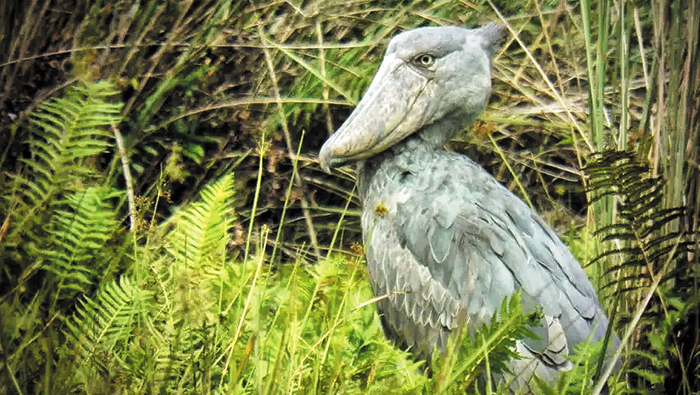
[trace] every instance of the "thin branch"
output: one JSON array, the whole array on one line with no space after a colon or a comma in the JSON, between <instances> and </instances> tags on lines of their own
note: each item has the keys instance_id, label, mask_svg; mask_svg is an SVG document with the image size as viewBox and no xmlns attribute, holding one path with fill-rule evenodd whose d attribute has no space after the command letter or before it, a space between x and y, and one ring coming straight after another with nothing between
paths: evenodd
<instances>
[{"instance_id":1,"label":"thin branch","mask_svg":"<svg viewBox=\"0 0 700 395\"><path fill-rule=\"evenodd\" d=\"M123 169L129 206L130 220L130 230L135 231L136 211L135 198L132 179L131 176L127 153L125 147L122 135L116 125L112 124L111 126L115 137Z\"/></svg>"},{"instance_id":2,"label":"thin branch","mask_svg":"<svg viewBox=\"0 0 700 395\"><path fill-rule=\"evenodd\" d=\"M325 51L323 48L323 34L320 21L317 19L315 23L316 32L319 49L319 53L320 71L324 81L326 78L326 66ZM323 107L326 117L326 124L328 135L329 136L333 133L334 129L332 118L328 102L330 90L328 85L324 83L323 92L323 98L324 100Z\"/></svg>"},{"instance_id":3,"label":"thin branch","mask_svg":"<svg viewBox=\"0 0 700 395\"><path fill-rule=\"evenodd\" d=\"M266 61L272 83L273 91L287 147L289 154L292 155L294 151L291 137L288 125L285 116L284 107L282 103L274 67L269 49L265 48L264 51ZM321 256L313 221L309 209L309 204L307 198L302 195L300 199L302 209L306 222L311 244L315 254L319 259ZM292 160L294 175L295 173L294 181L301 190L304 191L303 181L298 172L296 160ZM266 39L263 34L262 27L260 27L259 32L261 39L266 43Z\"/></svg>"}]
</instances>

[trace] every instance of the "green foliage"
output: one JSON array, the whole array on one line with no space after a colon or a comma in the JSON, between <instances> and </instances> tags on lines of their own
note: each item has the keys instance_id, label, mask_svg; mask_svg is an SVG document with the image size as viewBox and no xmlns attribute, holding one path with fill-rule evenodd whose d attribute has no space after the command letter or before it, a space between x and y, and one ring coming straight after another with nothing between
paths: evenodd
<instances>
[{"instance_id":1,"label":"green foliage","mask_svg":"<svg viewBox=\"0 0 700 395\"><path fill-rule=\"evenodd\" d=\"M427 388L429 393L462 393L466 390L473 392L483 391L487 387L486 391L490 391L492 376L505 378L499 387L499 393L508 393L509 389L507 384L512 378L506 362L520 358L515 349L516 341L536 337L530 328L541 325L540 321L543 317L542 311L537 309L527 313L523 312L520 291L502 302L499 312L493 316L488 324L483 326L473 333L456 333L451 338L447 350L459 350L455 354L448 352L446 356L435 355L433 359L433 367L436 372L436 379L429 383Z\"/></svg>"},{"instance_id":2,"label":"green foliage","mask_svg":"<svg viewBox=\"0 0 700 395\"><path fill-rule=\"evenodd\" d=\"M58 392L67 392L69 388L79 386L85 389L96 388L94 378L102 376L108 378L97 383L107 384L104 393L110 392L107 388L114 390L114 386L110 384L127 371L134 368L128 364L133 359L124 351L135 348L142 339L134 336L133 330L140 310L147 301L148 291L139 288L127 277L123 277L118 281L103 281L93 298L83 298L76 304L76 312L71 319L65 321L66 346L60 355L58 376L65 375L65 381L55 381L53 391Z\"/></svg>"},{"instance_id":3,"label":"green foliage","mask_svg":"<svg viewBox=\"0 0 700 395\"><path fill-rule=\"evenodd\" d=\"M609 151L597 155L596 160L586 166L585 171L589 178L589 190L592 194L591 203L610 195L616 199L618 218L615 223L599 229L603 242L609 242L609 249L601 253L595 261L612 256L617 256L605 274L612 275L607 287L614 287L617 294L634 291L650 285L655 275L662 275L666 280L688 275L687 251L693 247L692 241L679 229L678 220L684 215L685 209L681 207L661 209L664 189L664 180L660 177L652 177L647 166L636 160L634 153L622 151ZM665 270L668 264L676 270Z\"/></svg>"},{"instance_id":4,"label":"green foliage","mask_svg":"<svg viewBox=\"0 0 700 395\"><path fill-rule=\"evenodd\" d=\"M217 183L210 187L203 190L200 197L201 202L192 203L186 210L180 211L173 221L178 230L172 233L170 242L172 255L177 264L192 268L198 268L204 266L202 260L212 256L225 254L226 245L220 243L229 239L235 217L233 204L234 186L234 177L230 175L223 178Z\"/></svg>"},{"instance_id":5,"label":"green foliage","mask_svg":"<svg viewBox=\"0 0 700 395\"><path fill-rule=\"evenodd\" d=\"M29 383L43 365L51 366L53 353L58 350L51 342L36 341L41 335L51 340L55 325L81 294L88 293L111 275L120 263L125 249L115 240L119 223L114 205L122 197L123 193L101 185L104 174L97 165L99 156L112 148L112 134L107 129L120 121L121 104L111 102L116 92L110 83L101 83L78 85L66 93L65 97L45 102L28 118L34 126L32 138L27 142L31 156L25 159L22 171L9 178L2 196L8 210L0 246L2 298L0 304L3 313L2 326L7 328L0 340L7 355L5 369L18 391L19 382Z\"/></svg>"},{"instance_id":6,"label":"green foliage","mask_svg":"<svg viewBox=\"0 0 700 395\"><path fill-rule=\"evenodd\" d=\"M63 97L40 104L39 110L29 118L34 127L33 137L28 143L31 156L25 159L23 172L13 176L3 197L11 209L10 224L0 250L8 271L19 276L7 283L27 281L40 268L54 274L48 281L62 289L80 292L91 286L96 276L108 267L111 257L96 255L95 251L111 238L117 227L116 213L111 208L111 202L121 194L99 186L103 175L95 165L98 157L112 147L112 135L107 129L120 121L121 104L109 102L116 92L110 84L103 82L94 84L76 86ZM62 297L61 291L57 291L56 298Z\"/></svg>"},{"instance_id":7,"label":"green foliage","mask_svg":"<svg viewBox=\"0 0 700 395\"><path fill-rule=\"evenodd\" d=\"M109 268L110 263L117 264L111 255L103 253L109 250L105 248L116 232L118 225L115 212L108 200L123 195L119 192L104 192L94 187L90 187L81 192L75 192L65 195L66 208L56 209L49 225L46 237L53 242L46 250L33 252L38 256L44 256L43 269L53 274L53 280L58 286L56 298L72 297L76 293L86 292Z\"/></svg>"},{"instance_id":8,"label":"green foliage","mask_svg":"<svg viewBox=\"0 0 700 395\"><path fill-rule=\"evenodd\" d=\"M632 376L633 387L642 392L644 388L656 390L663 388L667 377L672 375L670 361L678 361L682 366L684 358L695 359L693 355L683 356L682 348L674 333L697 332L697 324L688 319L696 312L698 304L696 285L697 273L690 264L689 259L694 251L695 243L679 221L685 215L685 207L662 208L665 190L663 178L652 176L648 167L637 160L635 153L622 151L608 151L598 155L585 169L593 202L610 197L615 203L618 216L613 224L601 228L597 233L602 236L601 242L605 249L592 263L603 260L611 261L606 272L608 293L618 300L618 318L622 324L635 325L632 316L634 310L642 309L643 316L636 329L642 338L640 345L631 351L626 372ZM649 289L656 289L655 294L647 296Z\"/></svg>"},{"instance_id":9,"label":"green foliage","mask_svg":"<svg viewBox=\"0 0 700 395\"><path fill-rule=\"evenodd\" d=\"M61 199L60 193L67 191L81 191L85 181L96 182L100 175L93 164L97 155L102 154L112 147L112 135L107 128L120 123L121 103L110 103L110 98L119 93L109 83L101 82L95 84L79 85L68 91L65 97L53 100L40 104L39 111L32 114L30 121L34 126L33 135L28 144L31 156L23 160L25 167L24 175L16 175L12 186L17 195L5 195L12 198L10 206L17 205L16 211L24 222L37 217L37 213L57 199Z\"/></svg>"}]
</instances>

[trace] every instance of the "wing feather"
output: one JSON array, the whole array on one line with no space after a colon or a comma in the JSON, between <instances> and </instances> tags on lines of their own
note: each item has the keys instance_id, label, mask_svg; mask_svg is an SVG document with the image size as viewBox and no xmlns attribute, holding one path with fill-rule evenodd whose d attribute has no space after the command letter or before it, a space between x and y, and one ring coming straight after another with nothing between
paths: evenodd
<instances>
[{"instance_id":1,"label":"wing feather","mask_svg":"<svg viewBox=\"0 0 700 395\"><path fill-rule=\"evenodd\" d=\"M454 298L443 285L434 279L427 267L420 264L409 250L400 246L395 229L388 229L384 226L388 223L380 221L365 242L368 266L372 280L372 285L376 296L385 296L378 303L385 331L388 337L400 342L424 356L428 356L434 346L444 347L451 331L466 323L464 309L460 301Z\"/></svg>"},{"instance_id":2,"label":"wing feather","mask_svg":"<svg viewBox=\"0 0 700 395\"><path fill-rule=\"evenodd\" d=\"M549 226L520 200L477 165L465 157L452 155L449 160L432 161L442 168L420 169L417 162L404 162L402 186L388 187L391 181L388 173L383 185L383 201L390 209L388 215L378 216L371 210L365 210L363 225L372 224L372 234L382 234L382 239L367 240L367 259L372 278L380 278L375 287L378 294L404 292L379 303L385 322L396 336L403 339L411 346L423 349L422 339L434 339L442 347L449 332L463 322L468 322L471 327L486 322L498 309L502 300L518 289L523 290L523 300L528 306L542 305L545 313L545 324L538 333L542 339L524 342L519 349L527 350L542 366L534 370L567 368L571 365L566 358L575 343L586 340L592 331L594 341L604 333L594 328L607 326L607 320L600 307L595 292L579 264Z\"/></svg>"}]
</instances>

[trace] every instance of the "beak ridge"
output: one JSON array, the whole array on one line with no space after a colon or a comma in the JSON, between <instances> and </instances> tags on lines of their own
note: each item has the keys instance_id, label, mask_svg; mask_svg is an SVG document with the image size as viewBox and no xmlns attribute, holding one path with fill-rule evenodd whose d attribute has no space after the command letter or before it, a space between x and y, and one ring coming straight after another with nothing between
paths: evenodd
<instances>
[{"instance_id":1,"label":"beak ridge","mask_svg":"<svg viewBox=\"0 0 700 395\"><path fill-rule=\"evenodd\" d=\"M430 101L425 91L429 82L426 78L413 70L401 60L392 56L386 58L363 98L350 116L343 124L324 144L319 154L319 163L325 172L330 173L331 168L345 162L368 158L387 149L422 127L426 119Z\"/></svg>"}]
</instances>

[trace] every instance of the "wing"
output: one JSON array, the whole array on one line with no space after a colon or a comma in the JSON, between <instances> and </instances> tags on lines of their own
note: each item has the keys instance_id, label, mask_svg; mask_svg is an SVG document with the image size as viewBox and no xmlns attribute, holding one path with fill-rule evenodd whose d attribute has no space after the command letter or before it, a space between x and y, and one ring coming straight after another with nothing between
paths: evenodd
<instances>
[{"instance_id":1,"label":"wing","mask_svg":"<svg viewBox=\"0 0 700 395\"><path fill-rule=\"evenodd\" d=\"M562 327L569 350L576 343L586 340L600 319L606 321L594 290L580 265L550 227L519 199L472 161L464 157L446 154L451 160L440 162L445 164L425 173L433 175L429 179L417 180L420 184L433 184L419 193L414 193L402 203L397 204L396 227L400 243L412 253L450 293L467 307L467 314L482 321L493 314L505 296L509 295L516 289L522 289L525 303L542 305L549 324ZM554 364L558 363L556 357L563 345L560 339L547 339L545 348L535 343L528 343L532 351L548 355ZM604 323L592 338L596 339L605 333Z\"/></svg>"},{"instance_id":2,"label":"wing","mask_svg":"<svg viewBox=\"0 0 700 395\"><path fill-rule=\"evenodd\" d=\"M377 303L381 315L383 327L387 337L399 343L405 348L409 348L418 355L424 358L429 357L435 345L444 350L450 332L466 323L466 312L460 300L453 295L446 287L434 278L426 266L417 261L411 251L400 245L395 228L387 226L390 221L378 221L366 239L366 256L375 295L382 297Z\"/></svg>"},{"instance_id":3,"label":"wing","mask_svg":"<svg viewBox=\"0 0 700 395\"><path fill-rule=\"evenodd\" d=\"M565 357L575 344L591 337L595 340L603 337L608 321L601 309L594 290L579 264L549 226L518 198L501 185L479 166L465 157L443 153L445 158L429 162L432 168L411 168L415 164L406 164L399 182L403 185L385 198L394 215L372 219L374 230L368 239L368 261L378 295L407 291L401 299L387 300L381 307L394 330L411 332L394 334L411 344L411 339L420 338L422 325L416 328L392 318L407 313L411 322L429 323L431 328L449 331L462 321L475 325L485 322L496 312L503 299L518 289L522 290L524 303L531 306L540 305L545 309L545 325L539 333L542 340L520 343L518 351L538 359L545 367L557 370L569 368L570 364ZM363 218L363 223L369 223L371 218ZM444 306L454 306L448 312Z\"/></svg>"}]
</instances>

